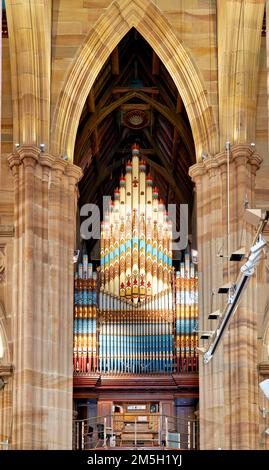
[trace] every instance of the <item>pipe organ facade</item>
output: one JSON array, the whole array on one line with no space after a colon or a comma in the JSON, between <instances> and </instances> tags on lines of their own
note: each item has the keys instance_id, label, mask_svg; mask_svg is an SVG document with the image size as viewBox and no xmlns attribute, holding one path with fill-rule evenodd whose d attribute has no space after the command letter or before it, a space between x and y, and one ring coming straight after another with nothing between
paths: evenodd
<instances>
[{"instance_id":1,"label":"pipe organ facade","mask_svg":"<svg viewBox=\"0 0 269 470\"><path fill-rule=\"evenodd\" d=\"M139 147L135 143L132 147L132 159L126 163L125 174L120 177L119 188L115 189L113 199L103 217L101 228L100 253L100 265L94 273L92 264L88 262L88 255L84 254L75 276L74 313L74 373L132 374L175 373L197 372L198 360L196 351L197 339L198 298L197 272L187 252L177 272L173 266L172 251L172 223L169 219L167 211L143 159L139 155Z\"/></svg>"}]
</instances>

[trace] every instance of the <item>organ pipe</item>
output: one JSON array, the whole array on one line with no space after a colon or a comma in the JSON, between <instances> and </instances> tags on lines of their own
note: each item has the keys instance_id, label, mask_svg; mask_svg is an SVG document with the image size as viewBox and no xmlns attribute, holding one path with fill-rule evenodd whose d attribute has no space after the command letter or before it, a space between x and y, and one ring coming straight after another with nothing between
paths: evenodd
<instances>
[{"instance_id":1,"label":"organ pipe","mask_svg":"<svg viewBox=\"0 0 269 470\"><path fill-rule=\"evenodd\" d=\"M142 374L184 372L196 371L198 366L196 350L197 342L198 300L198 281L195 266L192 262L188 253L184 254L178 271L174 271L172 260L172 224L167 214L164 202L160 199L158 189L154 186L151 175L147 171L145 161L140 157L138 144L132 146L132 159L127 162L125 168L108 209L104 214L101 229L99 274L95 271L86 254L84 254L75 274L74 305L74 372L79 373L99 372L105 374Z\"/></svg>"}]
</instances>

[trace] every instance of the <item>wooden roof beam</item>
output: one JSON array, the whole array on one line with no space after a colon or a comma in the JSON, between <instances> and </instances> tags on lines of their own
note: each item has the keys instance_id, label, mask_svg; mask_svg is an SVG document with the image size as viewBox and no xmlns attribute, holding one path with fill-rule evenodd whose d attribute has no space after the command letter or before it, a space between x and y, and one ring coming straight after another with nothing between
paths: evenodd
<instances>
[{"instance_id":1,"label":"wooden roof beam","mask_svg":"<svg viewBox=\"0 0 269 470\"><path fill-rule=\"evenodd\" d=\"M150 148L140 148L140 153L142 153L146 155L151 155L155 154L154 150ZM130 149L124 148L120 149L119 149L117 153L122 154L127 154L131 155L131 147Z\"/></svg>"},{"instance_id":2,"label":"wooden roof beam","mask_svg":"<svg viewBox=\"0 0 269 470\"><path fill-rule=\"evenodd\" d=\"M112 90L112 94L122 94L130 92L135 90L136 91L137 91L154 95L159 94L159 89L156 87L143 87L139 88L129 87L117 87L119 88L115 88Z\"/></svg>"},{"instance_id":3,"label":"wooden roof beam","mask_svg":"<svg viewBox=\"0 0 269 470\"><path fill-rule=\"evenodd\" d=\"M183 111L184 107L182 99L179 93L177 96L176 111L177 114L181 114Z\"/></svg>"},{"instance_id":4,"label":"wooden roof beam","mask_svg":"<svg viewBox=\"0 0 269 470\"><path fill-rule=\"evenodd\" d=\"M158 55L153 50L152 57L152 74L154 75L158 75L159 73L160 65L160 61Z\"/></svg>"},{"instance_id":5,"label":"wooden roof beam","mask_svg":"<svg viewBox=\"0 0 269 470\"><path fill-rule=\"evenodd\" d=\"M111 56L111 61L112 71L112 75L119 75L120 71L119 63L119 59L118 46L112 51Z\"/></svg>"},{"instance_id":6,"label":"wooden roof beam","mask_svg":"<svg viewBox=\"0 0 269 470\"><path fill-rule=\"evenodd\" d=\"M174 168L170 167L165 158L148 131L144 129L144 132L152 147L156 155L159 159L162 162L163 166L158 165L154 162L145 156L145 160L147 158L150 160L152 166L156 168L156 169L166 180L174 191L177 197L182 203L187 202L187 198L184 192L182 192L177 183L174 176L173 169ZM162 167L165 172L166 173L162 173L161 171Z\"/></svg>"},{"instance_id":7,"label":"wooden roof beam","mask_svg":"<svg viewBox=\"0 0 269 470\"><path fill-rule=\"evenodd\" d=\"M90 92L87 98L87 106L88 110L90 113L94 113L95 111L95 99L94 94L93 87L92 87Z\"/></svg>"},{"instance_id":8,"label":"wooden roof beam","mask_svg":"<svg viewBox=\"0 0 269 470\"><path fill-rule=\"evenodd\" d=\"M190 135L189 130L186 125L183 119L179 116L172 110L142 92L133 90L120 98L116 100L107 106L101 109L97 108L95 114L91 116L88 122L83 131L84 138L88 138L88 137L96 126L107 116L121 105L126 102L133 98L138 98L145 102L149 104L155 109L166 117L173 125L177 127L188 150L191 154L194 150L193 145L190 139Z\"/></svg>"}]
</instances>

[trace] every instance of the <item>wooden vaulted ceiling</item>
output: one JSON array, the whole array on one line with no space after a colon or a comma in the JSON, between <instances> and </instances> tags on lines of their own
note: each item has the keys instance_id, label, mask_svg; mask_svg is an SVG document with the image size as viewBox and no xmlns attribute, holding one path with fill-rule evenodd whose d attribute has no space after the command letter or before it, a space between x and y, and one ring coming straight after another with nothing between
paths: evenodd
<instances>
[{"instance_id":1,"label":"wooden vaulted ceiling","mask_svg":"<svg viewBox=\"0 0 269 470\"><path fill-rule=\"evenodd\" d=\"M101 205L103 195L113 195L113 190L117 187L124 162L131 156L131 145L135 142L139 143L142 154L150 169L154 182L159 188L160 195L166 203L192 203L193 188L188 173L189 166L195 162L195 153L191 130L183 103L172 79L165 67L149 45L136 30L132 29L121 41L102 68L85 103L78 130L75 149L75 163L83 168L84 175L80 183L80 204L91 202ZM131 114L135 122L142 121L139 128L131 127L127 117Z\"/></svg>"}]
</instances>

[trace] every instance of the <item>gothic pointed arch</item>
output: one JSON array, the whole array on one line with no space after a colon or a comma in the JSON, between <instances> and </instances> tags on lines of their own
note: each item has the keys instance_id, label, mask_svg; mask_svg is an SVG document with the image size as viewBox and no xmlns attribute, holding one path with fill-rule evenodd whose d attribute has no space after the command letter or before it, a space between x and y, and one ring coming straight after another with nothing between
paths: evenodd
<instances>
[{"instance_id":1,"label":"gothic pointed arch","mask_svg":"<svg viewBox=\"0 0 269 470\"><path fill-rule=\"evenodd\" d=\"M186 109L192 130L195 146L196 156L198 160L203 152L214 154L217 149L217 130L212 109L208 102L207 94L198 70L187 51L177 38L173 30L158 8L150 1L135 0L133 3L126 0L119 0L113 2L106 10L105 14L100 17L95 26L89 33L75 60L66 80L65 85L60 94L53 120L51 142L53 154L67 154L72 161L78 124L84 103L102 66L113 50L128 31L134 27L143 36L166 66L181 96Z\"/></svg>"}]
</instances>

